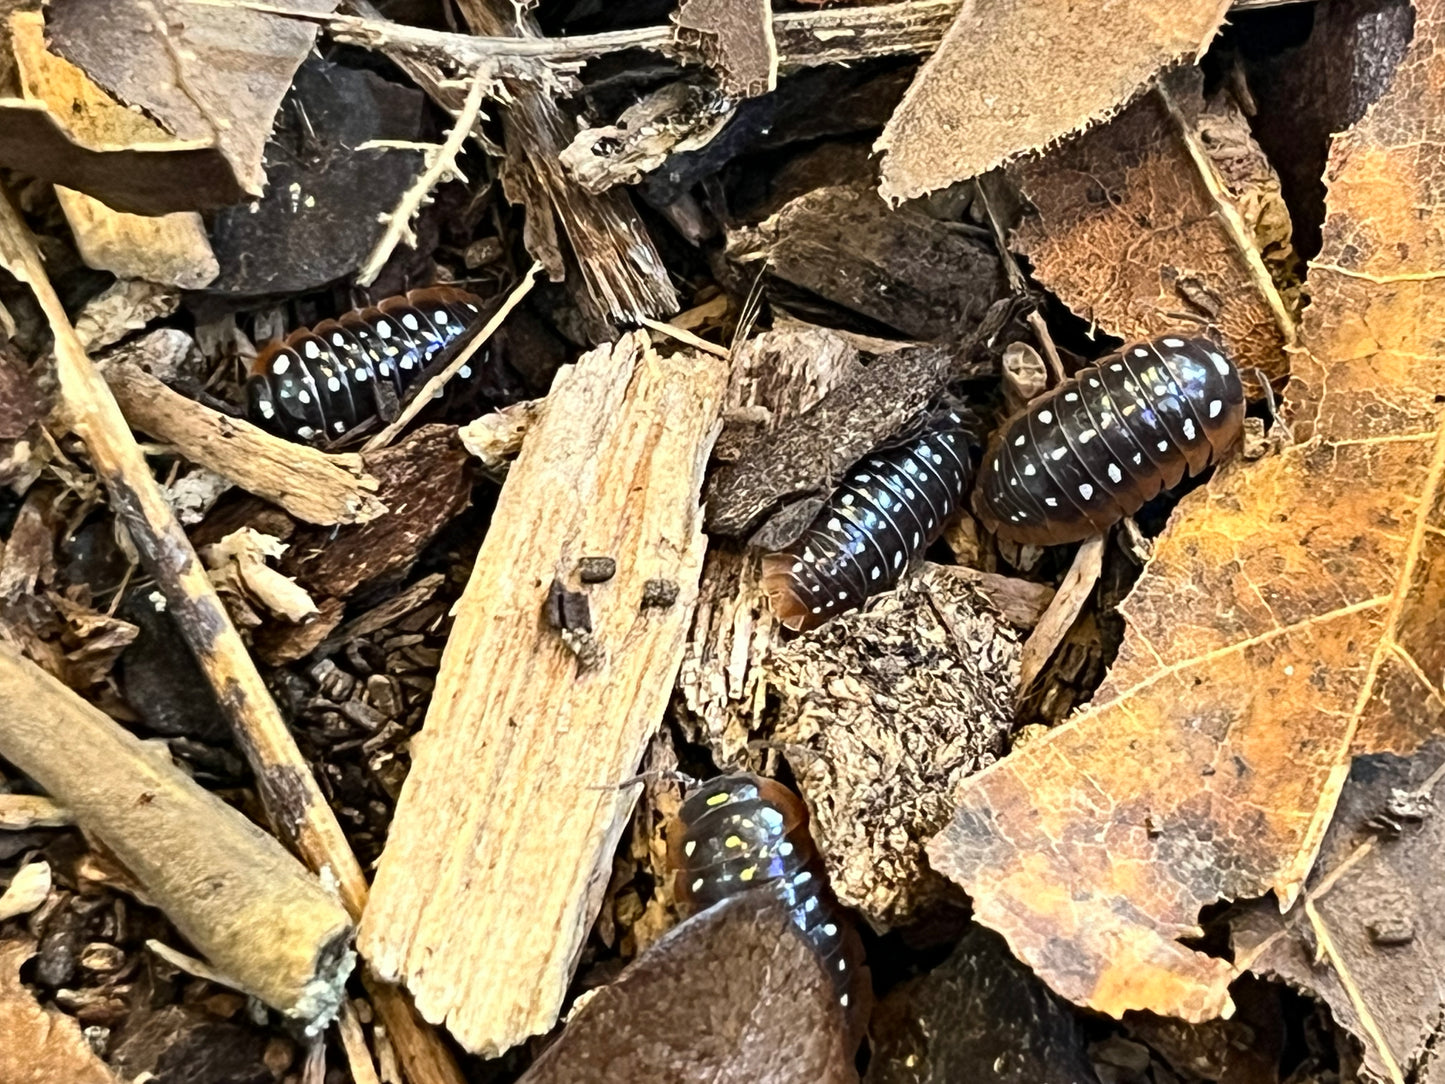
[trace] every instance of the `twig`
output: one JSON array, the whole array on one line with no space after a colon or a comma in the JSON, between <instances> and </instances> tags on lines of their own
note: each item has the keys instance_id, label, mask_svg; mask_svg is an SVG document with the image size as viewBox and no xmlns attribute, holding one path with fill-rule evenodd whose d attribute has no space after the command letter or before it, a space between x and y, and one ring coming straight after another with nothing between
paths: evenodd
<instances>
[{"instance_id":1,"label":"twig","mask_svg":"<svg viewBox=\"0 0 1445 1084\"><path fill-rule=\"evenodd\" d=\"M300 520L321 525L364 523L376 518L386 510L375 495L379 482L365 473L360 457L354 454L329 454L273 436L240 419L230 418L182 395L132 364L107 365L105 377L129 424L165 442L186 459L212 470L246 490L275 503Z\"/></svg>"},{"instance_id":2,"label":"twig","mask_svg":"<svg viewBox=\"0 0 1445 1084\"><path fill-rule=\"evenodd\" d=\"M497 330L511 312L531 290L543 265L535 261L500 307L477 334L442 371L430 378L415 395L394 421L367 441L362 452L374 451L389 444L433 399L453 376L463 368Z\"/></svg>"},{"instance_id":3,"label":"twig","mask_svg":"<svg viewBox=\"0 0 1445 1084\"><path fill-rule=\"evenodd\" d=\"M640 322L643 326L668 336L692 347L725 359L731 356L730 349L709 341L688 330L645 316Z\"/></svg>"},{"instance_id":4,"label":"twig","mask_svg":"<svg viewBox=\"0 0 1445 1084\"><path fill-rule=\"evenodd\" d=\"M90 833L104 843L180 931L230 983L312 1028L331 1022L355 959L348 946L352 928L341 905L288 851L245 818L79 696L7 646L0 646L0 701L7 705L0 726L0 755L38 783Z\"/></svg>"},{"instance_id":5,"label":"twig","mask_svg":"<svg viewBox=\"0 0 1445 1084\"><path fill-rule=\"evenodd\" d=\"M447 174L457 172L456 159L479 116L484 92L492 81L479 71L472 79L469 91L450 133L427 167L402 197L388 219L386 229L357 275L358 285L367 286L374 282L397 245L405 238L414 243L409 223L431 191Z\"/></svg>"},{"instance_id":6,"label":"twig","mask_svg":"<svg viewBox=\"0 0 1445 1084\"><path fill-rule=\"evenodd\" d=\"M1026 692L1077 618L1100 576L1106 536L1099 535L1082 543L1068 572L1048 608L1024 644L1020 656L1020 695Z\"/></svg>"}]
</instances>

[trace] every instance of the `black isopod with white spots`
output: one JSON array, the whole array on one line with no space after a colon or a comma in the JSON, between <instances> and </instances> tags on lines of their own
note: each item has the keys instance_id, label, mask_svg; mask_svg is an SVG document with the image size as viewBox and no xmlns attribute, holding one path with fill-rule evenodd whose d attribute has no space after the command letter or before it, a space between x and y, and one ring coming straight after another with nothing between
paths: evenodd
<instances>
[{"instance_id":1,"label":"black isopod with white spots","mask_svg":"<svg viewBox=\"0 0 1445 1084\"><path fill-rule=\"evenodd\" d=\"M871 988L858 933L829 887L823 862L809 831L807 809L799 797L779 782L748 773L733 773L710 780L692 792L685 801L669 834L669 863L674 872L674 895L687 913L695 913L751 889L767 888L777 893L789 911L796 926L819 957L853 1029L860 1034Z\"/></svg>"},{"instance_id":2,"label":"black isopod with white spots","mask_svg":"<svg viewBox=\"0 0 1445 1084\"><path fill-rule=\"evenodd\" d=\"M970 428L958 411L944 410L934 415L914 437L874 452L854 466L805 532L785 550L765 555L761 585L782 625L793 630L808 630L894 587L908 564L939 537L948 521L961 508L972 473L970 455Z\"/></svg>"},{"instance_id":3,"label":"black isopod with white spots","mask_svg":"<svg viewBox=\"0 0 1445 1084\"><path fill-rule=\"evenodd\" d=\"M1047 545L1076 541L1101 533L1165 489L1217 462L1239 438L1245 410L1245 392L1236 366L1219 346L1207 339L1169 335L1128 347L1084 369L1006 421L994 436L984 456L973 501L981 520L1001 537L1020 543Z\"/></svg>"},{"instance_id":4,"label":"black isopod with white spots","mask_svg":"<svg viewBox=\"0 0 1445 1084\"><path fill-rule=\"evenodd\" d=\"M335 442L376 420L391 420L400 402L479 331L485 314L482 299L456 287L440 286L412 291L295 332L260 350L245 387L247 417L257 425L287 439L318 444ZM485 356L475 358L456 375L463 382L488 362Z\"/></svg>"}]
</instances>

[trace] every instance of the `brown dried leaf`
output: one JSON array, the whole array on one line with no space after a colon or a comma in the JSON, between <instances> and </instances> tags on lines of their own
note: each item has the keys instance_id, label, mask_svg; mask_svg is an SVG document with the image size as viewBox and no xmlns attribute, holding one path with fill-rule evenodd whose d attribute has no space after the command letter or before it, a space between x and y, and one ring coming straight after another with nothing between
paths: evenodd
<instances>
[{"instance_id":1,"label":"brown dried leaf","mask_svg":"<svg viewBox=\"0 0 1445 1084\"><path fill-rule=\"evenodd\" d=\"M844 1084L858 1079L845 1040L845 1025L827 974L771 893L757 892L737 897L687 920L647 949L621 976L575 1011L558 1041L527 1071L520 1084L559 1084L585 1080L669 1081L675 1084Z\"/></svg>"},{"instance_id":2,"label":"brown dried leaf","mask_svg":"<svg viewBox=\"0 0 1445 1084\"><path fill-rule=\"evenodd\" d=\"M1255 234L1224 195L1223 182L1203 155L1204 145L1194 131L1201 114L1200 76L1192 68L1166 81L1109 122L1071 141L1057 152L1016 168L1016 178L1038 213L1025 219L1016 235L1016 247L1033 261L1036 277L1081 316L1126 339L1147 339L1178 328L1185 321L1216 324L1242 369L1257 365L1273 376L1285 371L1283 349L1293 336L1293 321L1258 252ZM1280 224L1271 217L1266 234L1273 240ZM1233 172L1239 170L1239 155L1233 155Z\"/></svg>"},{"instance_id":3,"label":"brown dried leaf","mask_svg":"<svg viewBox=\"0 0 1445 1084\"><path fill-rule=\"evenodd\" d=\"M1445 211L1436 195L1445 185L1445 158L1438 152L1438 89L1445 81L1445 3L1421 3L1414 43L1388 94L1331 149L1330 208L1288 399L1302 443L1254 463L1233 463L1185 500L1125 608L1128 630L1118 660L1090 710L968 782L955 822L929 845L930 859L971 892L979 919L1003 933L1013 949L1061 994L1114 1015L1135 1007L1200 1021L1228 1011L1232 964L1191 950L1177 939L1198 934L1198 910L1210 901L1276 892L1286 905L1295 900L1333 812L1353 752L1409 751L1445 724L1445 636L1441 636L1445 597L1445 357Z\"/></svg>"},{"instance_id":4,"label":"brown dried leaf","mask_svg":"<svg viewBox=\"0 0 1445 1084\"><path fill-rule=\"evenodd\" d=\"M18 940L0 941L0 1037L0 1080L8 1084L52 1084L61 1080L69 1084L118 1084L117 1079L89 1046L78 1024L71 1018L56 1011L43 1008L20 981L19 969L34 953L34 942Z\"/></svg>"},{"instance_id":5,"label":"brown dried leaf","mask_svg":"<svg viewBox=\"0 0 1445 1084\"><path fill-rule=\"evenodd\" d=\"M1445 744L1436 739L1409 761L1387 754L1356 761L1323 845L1319 865L1300 904L1284 916L1267 901L1258 901L1233 921L1235 952L1241 966L1310 991L1328 1002L1335 1020L1357 1038L1364 1050L1367 1070L1392 1080L1391 1069L1408 1080L1435 1080L1426 1074L1445 1008L1445 882L1440 877L1439 858L1445 851L1445 771ZM1318 949L1324 949L1329 966L1319 966ZM1380 834L1397 830L1398 839Z\"/></svg>"},{"instance_id":6,"label":"brown dried leaf","mask_svg":"<svg viewBox=\"0 0 1445 1084\"><path fill-rule=\"evenodd\" d=\"M881 192L891 201L911 198L985 172L1023 153L1042 148L1109 115L1135 95L1158 70L1182 58L1202 53L1221 24L1230 0L1131 0L1110 4L1060 4L1050 0L1001 0L991 3L966 2L932 58L922 68L875 146L884 153Z\"/></svg>"},{"instance_id":7,"label":"brown dried leaf","mask_svg":"<svg viewBox=\"0 0 1445 1084\"><path fill-rule=\"evenodd\" d=\"M137 107L178 139L211 145L219 152L232 187L222 204L261 196L265 180L263 153L277 111L298 68L316 42L316 25L230 7L205 7L174 0L56 0L48 6L47 30L54 50L126 105ZM186 202L152 209L152 213L217 206L216 193L197 188ZM279 0L278 6L305 13L327 13L335 8L335 0ZM141 212L140 207L115 205L126 211Z\"/></svg>"}]
</instances>

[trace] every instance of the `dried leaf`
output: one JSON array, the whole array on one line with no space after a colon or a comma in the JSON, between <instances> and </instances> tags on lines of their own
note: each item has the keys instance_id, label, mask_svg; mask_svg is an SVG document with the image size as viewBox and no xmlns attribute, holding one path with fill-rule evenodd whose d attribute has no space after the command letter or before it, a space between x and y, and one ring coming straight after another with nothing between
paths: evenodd
<instances>
[{"instance_id":1,"label":"dried leaf","mask_svg":"<svg viewBox=\"0 0 1445 1084\"><path fill-rule=\"evenodd\" d=\"M64 1014L43 1008L20 981L19 968L34 954L34 944L27 940L0 941L0 1037L0 1080L8 1084L53 1084L59 1080L70 1084L118 1084L117 1079L89 1046L76 1022Z\"/></svg>"},{"instance_id":2,"label":"dried leaf","mask_svg":"<svg viewBox=\"0 0 1445 1084\"><path fill-rule=\"evenodd\" d=\"M1255 234L1229 200L1194 128L1202 112L1199 73L1192 69L1161 84L1108 123L1082 135L1051 155L1018 167L1015 176L1038 213L1025 219L1016 236L1017 248L1033 261L1036 277L1082 317L1125 339L1150 339L1191 322L1216 324L1241 369L1258 365L1273 376L1285 371L1283 348L1293 337L1293 320L1258 252Z\"/></svg>"},{"instance_id":3,"label":"dried leaf","mask_svg":"<svg viewBox=\"0 0 1445 1084\"><path fill-rule=\"evenodd\" d=\"M932 58L924 64L875 147L884 152L881 192L891 201L911 198L985 172L1027 151L1039 149L1110 114L1135 95L1157 71L1175 61L1201 53L1220 26L1230 0L1131 0L1110 4L1059 4L1050 0L1000 0L990 3L966 2Z\"/></svg>"},{"instance_id":4,"label":"dried leaf","mask_svg":"<svg viewBox=\"0 0 1445 1084\"><path fill-rule=\"evenodd\" d=\"M234 186L222 204L261 195L266 178L262 153L278 109L296 71L316 41L317 27L303 20L283 19L234 7L205 7L174 0L57 0L48 6L47 32L54 49L127 106L137 107L179 139L211 144L219 151ZM336 0L280 0L278 6L301 12L326 13L334 9ZM215 205L214 194L199 189L186 204L164 207L159 210L196 210Z\"/></svg>"},{"instance_id":5,"label":"dried leaf","mask_svg":"<svg viewBox=\"0 0 1445 1084\"><path fill-rule=\"evenodd\" d=\"M847 614L808 635L774 645L765 667L771 694L780 701L772 741L785 751L812 814L811 827L826 858L833 889L840 899L882 927L905 923L954 891L925 865L922 844L947 822L958 787L967 776L998 758L1012 722L1018 672L1019 640L978 597L966 579L953 577L949 569L926 565L920 577L885 595L864 611Z\"/></svg>"},{"instance_id":6,"label":"dried leaf","mask_svg":"<svg viewBox=\"0 0 1445 1084\"><path fill-rule=\"evenodd\" d=\"M956 820L928 848L934 865L968 888L980 920L1003 933L1013 949L1061 994L1114 1015L1135 1007L1200 1021L1228 1011L1232 964L1185 948L1177 939L1198 934L1198 909L1212 901L1275 892L1287 906L1298 894L1328 825L1353 752L1410 751L1445 723L1445 636L1441 636L1445 596L1445 357L1445 213L1436 194L1445 186L1445 159L1438 153L1438 90L1445 81L1445 3L1421 3L1414 42L1387 95L1331 149L1330 208L1287 402L1302 443L1254 463L1232 463L1184 500L1123 612L1129 625L1118 660L1090 710L968 782Z\"/></svg>"},{"instance_id":7,"label":"dried leaf","mask_svg":"<svg viewBox=\"0 0 1445 1084\"><path fill-rule=\"evenodd\" d=\"M46 180L101 197L114 208L138 214L155 214L227 203L245 197L227 163L208 141L179 139L144 116L128 111L72 64L47 52L34 52L27 59L30 72L44 72L43 80L30 86L22 98L0 83L0 162ZM17 51L40 39L40 13L16 12L0 31L0 45L9 33Z\"/></svg>"},{"instance_id":8,"label":"dried leaf","mask_svg":"<svg viewBox=\"0 0 1445 1084\"><path fill-rule=\"evenodd\" d=\"M559 1084L584 1080L664 1080L677 1084L840 1084L858 1080L845 1041L845 1023L827 974L771 893L757 892L737 897L687 920L647 949L622 975L575 1011L558 1041L536 1061L519 1084Z\"/></svg>"},{"instance_id":9,"label":"dried leaf","mask_svg":"<svg viewBox=\"0 0 1445 1084\"><path fill-rule=\"evenodd\" d=\"M1335 818L1322 846L1319 865L1300 904L1284 916L1263 900L1233 920L1235 954L1241 965L1313 992L1328 1003L1335 1019L1361 1042L1368 1071L1391 1080L1391 1069L1410 1080L1434 1080L1427 1073L1445 1004L1445 885L1438 865L1445 848L1445 771L1445 744L1436 739L1409 761L1387 754L1358 759L1343 792ZM1326 948L1327 967L1316 960L1319 948ZM1308 900L1316 914L1309 915L1302 901ZM1314 918L1327 932L1322 939Z\"/></svg>"}]
</instances>

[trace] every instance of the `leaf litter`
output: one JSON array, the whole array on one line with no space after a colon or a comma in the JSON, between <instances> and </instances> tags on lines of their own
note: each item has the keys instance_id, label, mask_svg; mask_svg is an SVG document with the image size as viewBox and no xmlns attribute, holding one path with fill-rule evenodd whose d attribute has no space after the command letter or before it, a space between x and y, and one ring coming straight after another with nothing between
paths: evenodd
<instances>
[{"instance_id":1,"label":"leaf litter","mask_svg":"<svg viewBox=\"0 0 1445 1084\"><path fill-rule=\"evenodd\" d=\"M1088 711L967 782L956 819L929 846L930 859L971 893L979 920L1003 933L1013 950L1065 997L1112 1015L1138 1008L1198 1021L1230 1013L1234 965L1180 943L1199 934L1199 910L1210 902L1275 892L1283 907L1295 906L1340 796L1352 755L1387 750L1407 755L1445 722L1445 646L1433 630L1445 585L1445 450L1439 190L1445 180L1436 89L1445 79L1445 4L1419 3L1414 42L1387 92L1331 149L1323 249L1310 270L1310 295L1285 403L1299 443L1253 464L1225 466L1209 485L1184 499L1123 611L1129 626L1117 661Z\"/></svg>"}]
</instances>

